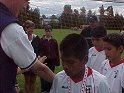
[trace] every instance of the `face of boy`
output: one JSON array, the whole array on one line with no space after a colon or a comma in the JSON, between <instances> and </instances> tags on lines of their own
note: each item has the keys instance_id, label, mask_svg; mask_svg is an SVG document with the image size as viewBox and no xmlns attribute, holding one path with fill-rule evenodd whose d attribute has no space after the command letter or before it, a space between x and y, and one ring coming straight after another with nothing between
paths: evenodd
<instances>
[{"instance_id":1,"label":"face of boy","mask_svg":"<svg viewBox=\"0 0 124 93\"><path fill-rule=\"evenodd\" d=\"M52 36L51 31L52 30L47 30L49 31L45 31L46 37L51 37Z\"/></svg>"},{"instance_id":2,"label":"face of boy","mask_svg":"<svg viewBox=\"0 0 124 93\"><path fill-rule=\"evenodd\" d=\"M92 42L94 46L97 50L103 50L103 39L102 38L98 38L92 37Z\"/></svg>"},{"instance_id":3,"label":"face of boy","mask_svg":"<svg viewBox=\"0 0 124 93\"><path fill-rule=\"evenodd\" d=\"M107 59L108 59L113 62L114 60L115 62L118 57L119 59L121 55L120 51L123 51L121 49L123 48L117 48L114 46L106 42L104 42L104 48Z\"/></svg>"},{"instance_id":4,"label":"face of boy","mask_svg":"<svg viewBox=\"0 0 124 93\"><path fill-rule=\"evenodd\" d=\"M33 33L34 27L30 27L26 29L27 34L32 35Z\"/></svg>"},{"instance_id":5,"label":"face of boy","mask_svg":"<svg viewBox=\"0 0 124 93\"><path fill-rule=\"evenodd\" d=\"M63 68L67 75L74 78L78 77L78 78L84 74L85 62L79 60L73 57L68 58L67 56L65 59L65 57L61 55L62 64Z\"/></svg>"}]
</instances>

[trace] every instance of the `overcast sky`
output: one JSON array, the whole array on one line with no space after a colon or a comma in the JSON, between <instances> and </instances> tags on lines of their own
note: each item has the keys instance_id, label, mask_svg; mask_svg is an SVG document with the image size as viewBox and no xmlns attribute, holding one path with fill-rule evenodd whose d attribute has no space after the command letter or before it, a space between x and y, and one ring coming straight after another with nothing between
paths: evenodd
<instances>
[{"instance_id":1,"label":"overcast sky","mask_svg":"<svg viewBox=\"0 0 124 93\"><path fill-rule=\"evenodd\" d=\"M33 9L34 8L38 7L40 9L40 13L43 14L47 15L58 14L62 13L64 5L68 4L71 5L72 9L76 9L80 10L81 7L85 7L87 11L88 10L92 10L97 12L95 13L97 13L100 6L104 5L104 9L105 8L111 5L112 5L114 9L114 12L118 12L118 13L123 15L124 17L124 3L119 3L105 2L99 1L83 0L30 0L30 5Z\"/></svg>"}]
</instances>

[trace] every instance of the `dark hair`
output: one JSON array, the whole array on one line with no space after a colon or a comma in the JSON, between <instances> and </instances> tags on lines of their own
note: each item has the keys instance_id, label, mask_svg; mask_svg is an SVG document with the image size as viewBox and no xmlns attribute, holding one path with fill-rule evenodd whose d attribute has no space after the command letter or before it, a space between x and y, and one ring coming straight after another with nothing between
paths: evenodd
<instances>
[{"instance_id":1,"label":"dark hair","mask_svg":"<svg viewBox=\"0 0 124 93\"><path fill-rule=\"evenodd\" d=\"M97 26L93 29L91 33L93 37L98 38L99 38L103 37L107 35L107 32L104 26L100 25Z\"/></svg>"},{"instance_id":2,"label":"dark hair","mask_svg":"<svg viewBox=\"0 0 124 93\"><path fill-rule=\"evenodd\" d=\"M44 27L45 31L52 31L52 26L51 25L47 25Z\"/></svg>"},{"instance_id":3,"label":"dark hair","mask_svg":"<svg viewBox=\"0 0 124 93\"><path fill-rule=\"evenodd\" d=\"M113 33L109 34L103 38L103 41L109 43L117 48L121 46L121 44L124 48L124 40L123 36L119 35L121 34L116 33Z\"/></svg>"},{"instance_id":4,"label":"dark hair","mask_svg":"<svg viewBox=\"0 0 124 93\"><path fill-rule=\"evenodd\" d=\"M61 41L60 46L60 52L62 52L63 56L66 57L74 57L80 60L82 60L87 54L88 56L88 46L86 40L85 40L83 36L82 38L82 36L78 34L73 33L68 35Z\"/></svg>"}]
</instances>

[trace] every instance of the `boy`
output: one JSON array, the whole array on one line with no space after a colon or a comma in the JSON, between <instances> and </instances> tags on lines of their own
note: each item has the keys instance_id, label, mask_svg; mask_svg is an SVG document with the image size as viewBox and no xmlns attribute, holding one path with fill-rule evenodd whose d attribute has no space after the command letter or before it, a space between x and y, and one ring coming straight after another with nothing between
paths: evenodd
<instances>
[{"instance_id":1,"label":"boy","mask_svg":"<svg viewBox=\"0 0 124 93\"><path fill-rule=\"evenodd\" d=\"M35 23L33 21L29 20L27 20L26 22L25 20L24 27L25 31L32 46L34 50L34 54L35 52L37 57L38 57L40 53L41 50L40 45L40 37L37 35L33 34L35 27ZM38 75L34 74L30 69L29 71L22 73L24 74L25 84L25 92L28 93L35 93L35 89L36 85L35 87L36 77Z\"/></svg>"},{"instance_id":2,"label":"boy","mask_svg":"<svg viewBox=\"0 0 124 93\"><path fill-rule=\"evenodd\" d=\"M54 72L56 66L59 66L60 62L59 52L57 40L52 36L52 27L50 25L46 25L44 31L45 29L45 35L43 35L43 36L40 40L41 45L40 43L40 45L42 49L41 54L40 52L40 56L44 56L43 55L47 56L47 58L44 63L46 63L47 66ZM51 89L52 83L50 83L45 80L41 78L41 93L49 93L50 89Z\"/></svg>"},{"instance_id":3,"label":"boy","mask_svg":"<svg viewBox=\"0 0 124 93\"><path fill-rule=\"evenodd\" d=\"M102 75L98 72L85 66L86 62L87 64L88 56L88 46L86 41L81 35L77 34L70 34L64 38L60 44L60 52L62 63L63 68L64 70L58 73L55 77L53 83L52 88L50 92L51 93L110 93L110 90L105 76Z\"/></svg>"},{"instance_id":4,"label":"boy","mask_svg":"<svg viewBox=\"0 0 124 93\"><path fill-rule=\"evenodd\" d=\"M97 16L93 15L91 17L90 15L88 22L89 20L89 26L83 29L80 34L85 37L86 41L87 40L89 48L91 48L93 45L91 40L92 34L91 34L93 29L97 26L98 21Z\"/></svg>"},{"instance_id":5,"label":"boy","mask_svg":"<svg viewBox=\"0 0 124 93\"><path fill-rule=\"evenodd\" d=\"M120 34L116 33L111 33L113 34L110 34L103 38L104 44L104 48L107 59L102 63L101 69L101 73L107 77L109 81L108 81L110 85L109 85L111 89L112 93L124 93L123 88L124 90L124 84L122 83L124 79L124 74L123 76L124 68L124 61L121 56L124 49L124 40L122 36Z\"/></svg>"},{"instance_id":6,"label":"boy","mask_svg":"<svg viewBox=\"0 0 124 93\"><path fill-rule=\"evenodd\" d=\"M92 38L91 39L93 44L93 48L92 46L89 50L88 58L89 56L88 61L86 65L91 68L99 72L100 71L100 67L102 62L103 61L107 58L106 57L103 46L103 37L107 35L107 32L104 26L98 25L100 26L96 26L92 31Z\"/></svg>"}]
</instances>

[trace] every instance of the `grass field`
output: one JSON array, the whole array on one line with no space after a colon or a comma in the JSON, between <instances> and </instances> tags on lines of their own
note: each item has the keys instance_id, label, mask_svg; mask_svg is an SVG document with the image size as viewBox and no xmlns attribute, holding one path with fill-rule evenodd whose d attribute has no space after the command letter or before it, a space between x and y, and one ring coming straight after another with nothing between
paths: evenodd
<instances>
[{"instance_id":1,"label":"grass field","mask_svg":"<svg viewBox=\"0 0 124 93\"><path fill-rule=\"evenodd\" d=\"M52 33L54 38L56 38L59 44L63 38L67 35L71 33L80 33L80 31L75 31L68 29L53 29ZM24 78L22 74L21 74L17 76L17 78L19 85L22 91L23 90L24 92ZM38 76L37 78L36 85L36 89L35 93L40 93L40 81ZM42 37L42 36L44 33L43 29L35 29L34 33L41 37ZM63 67L59 66L57 67L56 68L55 73L56 73L62 70L62 68ZM108 33L118 32L117 33L120 31L114 30L108 30Z\"/></svg>"}]
</instances>

